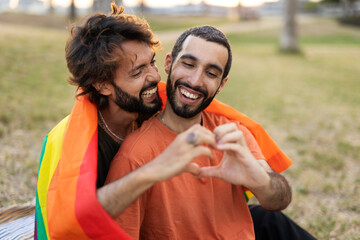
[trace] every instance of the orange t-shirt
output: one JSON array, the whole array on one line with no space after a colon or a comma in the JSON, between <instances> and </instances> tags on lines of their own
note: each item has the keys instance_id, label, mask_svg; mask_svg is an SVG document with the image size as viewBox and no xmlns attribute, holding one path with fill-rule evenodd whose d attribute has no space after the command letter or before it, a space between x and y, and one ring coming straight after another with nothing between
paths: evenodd
<instances>
[{"instance_id":1,"label":"orange t-shirt","mask_svg":"<svg viewBox=\"0 0 360 240\"><path fill-rule=\"evenodd\" d=\"M252 219L244 195L242 187L233 185L223 180L216 178L197 178L189 173L184 173L166 181L158 183L148 190L119 216L116 221L133 239L152 239L156 240L169 239L237 239L245 240L250 239L255 239ZM111 164L106 182L112 182L155 158L176 138L177 134L172 131L162 124L155 116L142 124L140 129L133 134L127 137ZM212 131L215 127L232 121L222 116L211 113L202 112L203 126ZM243 126L237 123L239 128L243 132L250 150L256 159L264 159L260 149L251 133ZM223 155L223 151L212 150L214 158L199 157L193 160L201 166L214 166L220 163Z\"/></svg>"}]
</instances>

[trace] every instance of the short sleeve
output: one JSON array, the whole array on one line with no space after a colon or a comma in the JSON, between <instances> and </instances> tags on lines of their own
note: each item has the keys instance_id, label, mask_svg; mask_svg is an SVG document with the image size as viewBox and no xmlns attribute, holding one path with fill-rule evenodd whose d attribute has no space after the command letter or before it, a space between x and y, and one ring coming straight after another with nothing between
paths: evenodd
<instances>
[{"instance_id":1,"label":"short sleeve","mask_svg":"<svg viewBox=\"0 0 360 240\"><path fill-rule=\"evenodd\" d=\"M243 133L249 149L253 155L256 159L265 159L265 158L262 153L261 150L254 137L248 129L242 125L238 123L237 123L239 130L241 130Z\"/></svg>"}]
</instances>

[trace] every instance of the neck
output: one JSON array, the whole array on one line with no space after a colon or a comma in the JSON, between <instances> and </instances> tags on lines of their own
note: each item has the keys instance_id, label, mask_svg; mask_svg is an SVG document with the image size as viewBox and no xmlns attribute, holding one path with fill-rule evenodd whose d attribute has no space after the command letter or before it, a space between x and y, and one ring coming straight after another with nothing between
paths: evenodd
<instances>
[{"instance_id":1,"label":"neck","mask_svg":"<svg viewBox=\"0 0 360 240\"><path fill-rule=\"evenodd\" d=\"M169 102L167 102L164 111L160 114L158 115L158 119L167 127L173 131L177 133L180 133L186 130L195 124L200 124L201 122L201 113L191 118L184 118L179 116L175 113L174 112Z\"/></svg>"},{"instance_id":2,"label":"neck","mask_svg":"<svg viewBox=\"0 0 360 240\"><path fill-rule=\"evenodd\" d=\"M101 115L102 115L109 129L118 136L122 138L126 137L132 130L134 122L137 119L138 115L137 113L130 113L122 109L117 106L118 105L114 106L111 104L109 104L109 107L101 111Z\"/></svg>"}]
</instances>

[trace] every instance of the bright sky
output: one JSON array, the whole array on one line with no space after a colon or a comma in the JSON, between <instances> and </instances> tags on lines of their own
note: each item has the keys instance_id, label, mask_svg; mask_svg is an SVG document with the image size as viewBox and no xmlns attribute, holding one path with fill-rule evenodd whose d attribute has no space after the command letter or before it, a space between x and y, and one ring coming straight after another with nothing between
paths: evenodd
<instances>
[{"instance_id":1,"label":"bright sky","mask_svg":"<svg viewBox=\"0 0 360 240\"><path fill-rule=\"evenodd\" d=\"M166 0L145 0L145 4L156 7L165 7L183 4L193 3L194 4L200 3L203 0L174 0L170 1ZM239 1L239 0L204 0L206 3L214 5L232 7L238 5ZM277 1L275 0L240 0L240 1L242 5L247 6L254 6L259 5L265 1ZM137 0L124 0L125 4L131 6L137 5L139 1Z\"/></svg>"},{"instance_id":2,"label":"bright sky","mask_svg":"<svg viewBox=\"0 0 360 240\"><path fill-rule=\"evenodd\" d=\"M206 3L219 6L223 6L232 7L237 5L240 1L243 6L255 6L259 5L264 2L273 2L278 0L204 0ZM145 0L145 4L152 7L170 7L176 5L192 3L197 4L203 0L171 0L173 1L165 0ZM75 0L75 5L80 8L86 8L92 5L93 0ZM70 0L53 0L56 6L61 6L66 7L70 5ZM136 6L139 2L139 0L123 0L123 4L130 6ZM18 4L18 0L10 0L10 7L15 8ZM50 0L39 0L47 3Z\"/></svg>"}]
</instances>

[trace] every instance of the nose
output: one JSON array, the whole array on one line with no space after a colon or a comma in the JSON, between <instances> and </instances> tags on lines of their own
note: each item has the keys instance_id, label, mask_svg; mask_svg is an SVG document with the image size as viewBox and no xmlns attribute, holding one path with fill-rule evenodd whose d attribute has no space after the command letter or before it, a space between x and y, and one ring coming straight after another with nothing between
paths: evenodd
<instances>
[{"instance_id":1,"label":"nose","mask_svg":"<svg viewBox=\"0 0 360 240\"><path fill-rule=\"evenodd\" d=\"M151 67L149 73L148 71L147 81L151 82L155 82L157 83L161 81L161 77L158 71L158 69L156 65L155 65Z\"/></svg>"},{"instance_id":2,"label":"nose","mask_svg":"<svg viewBox=\"0 0 360 240\"><path fill-rule=\"evenodd\" d=\"M190 84L194 87L201 87L203 82L202 80L204 76L203 77L203 72L200 68L195 71L193 71L189 77Z\"/></svg>"}]
</instances>

